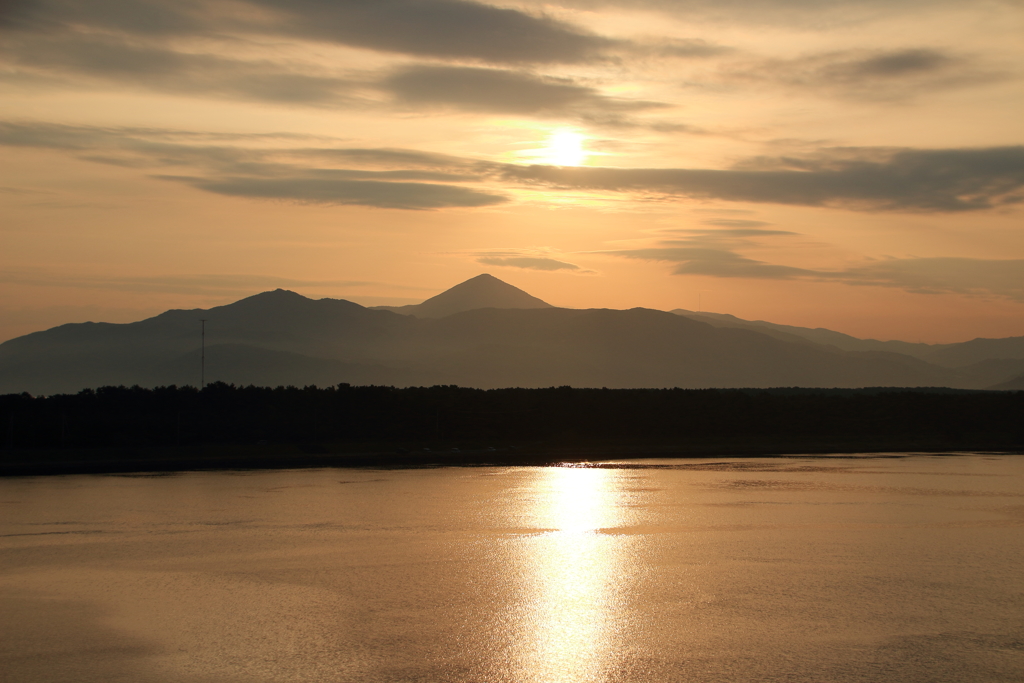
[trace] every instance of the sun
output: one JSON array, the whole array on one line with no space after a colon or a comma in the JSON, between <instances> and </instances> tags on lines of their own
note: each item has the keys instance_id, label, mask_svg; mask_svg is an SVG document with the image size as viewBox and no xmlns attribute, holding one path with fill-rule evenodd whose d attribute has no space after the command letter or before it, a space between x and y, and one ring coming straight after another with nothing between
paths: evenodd
<instances>
[{"instance_id":1,"label":"sun","mask_svg":"<svg viewBox=\"0 0 1024 683\"><path fill-rule=\"evenodd\" d=\"M552 132L547 138L546 146L542 151L542 157L545 162L560 166L578 166L585 160L588 155L584 148L583 144L586 138L583 134L572 130L561 129Z\"/></svg>"}]
</instances>

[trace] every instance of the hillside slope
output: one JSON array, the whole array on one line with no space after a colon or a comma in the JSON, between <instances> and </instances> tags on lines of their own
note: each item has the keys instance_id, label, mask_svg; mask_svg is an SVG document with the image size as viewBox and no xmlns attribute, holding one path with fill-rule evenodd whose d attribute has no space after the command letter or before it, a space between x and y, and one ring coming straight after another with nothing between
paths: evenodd
<instances>
[{"instance_id":1,"label":"hillside slope","mask_svg":"<svg viewBox=\"0 0 1024 683\"><path fill-rule=\"evenodd\" d=\"M67 325L0 344L0 392L65 393L100 385L200 384L200 319L206 319L206 382L225 381L240 384L376 384L415 385L450 384L487 388L571 385L585 387L769 387L958 386L963 378L956 372L898 354L849 352L813 344L788 342L749 330L718 327L657 310L561 309L551 307L511 309L482 308L440 318L419 318L370 309L343 300L313 300L280 289L207 310L171 311L144 321L120 325L89 323Z\"/></svg>"}]
</instances>

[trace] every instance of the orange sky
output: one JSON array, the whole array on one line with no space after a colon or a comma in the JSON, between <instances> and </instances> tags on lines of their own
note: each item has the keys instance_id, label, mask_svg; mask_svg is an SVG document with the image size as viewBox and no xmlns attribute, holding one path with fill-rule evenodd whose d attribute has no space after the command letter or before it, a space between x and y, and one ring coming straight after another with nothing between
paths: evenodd
<instances>
[{"instance_id":1,"label":"orange sky","mask_svg":"<svg viewBox=\"0 0 1024 683\"><path fill-rule=\"evenodd\" d=\"M192 0L16 0L0 9L0 340L71 321L132 321L167 309L214 306L274 287L374 304L413 303L486 271L558 306L608 307L701 308L751 319L834 329L862 337L940 342L1024 334L1024 162L1021 73L1024 8L1013 0L962 3L937 0L731 0L478 3L465 0Z\"/></svg>"}]
</instances>

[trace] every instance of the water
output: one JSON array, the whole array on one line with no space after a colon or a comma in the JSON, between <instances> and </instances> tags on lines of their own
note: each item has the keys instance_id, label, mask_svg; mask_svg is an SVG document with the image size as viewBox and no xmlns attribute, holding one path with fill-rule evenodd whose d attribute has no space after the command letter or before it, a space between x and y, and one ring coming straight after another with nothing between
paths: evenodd
<instances>
[{"instance_id":1,"label":"water","mask_svg":"<svg viewBox=\"0 0 1024 683\"><path fill-rule=\"evenodd\" d=\"M394 470L319 470L134 476L75 476L0 480L0 677L5 681L147 682L410 681L479 682L1024 681L1024 457L966 455L886 458L626 461L623 467Z\"/></svg>"}]
</instances>

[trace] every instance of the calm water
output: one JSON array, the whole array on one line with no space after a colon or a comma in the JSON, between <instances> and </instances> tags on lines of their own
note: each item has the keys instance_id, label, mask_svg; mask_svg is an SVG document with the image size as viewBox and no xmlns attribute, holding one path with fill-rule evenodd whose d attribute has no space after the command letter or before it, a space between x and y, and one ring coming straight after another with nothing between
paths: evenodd
<instances>
[{"instance_id":1,"label":"calm water","mask_svg":"<svg viewBox=\"0 0 1024 683\"><path fill-rule=\"evenodd\" d=\"M0 680L110 682L417 681L475 682L1024 681L1024 457L965 456L885 458L631 461L621 468L499 468L386 471L321 470L133 476L75 476L0 480Z\"/></svg>"}]
</instances>

